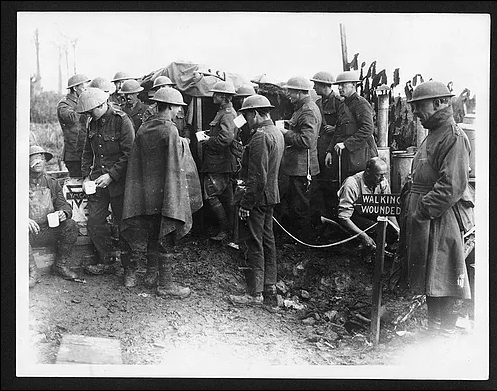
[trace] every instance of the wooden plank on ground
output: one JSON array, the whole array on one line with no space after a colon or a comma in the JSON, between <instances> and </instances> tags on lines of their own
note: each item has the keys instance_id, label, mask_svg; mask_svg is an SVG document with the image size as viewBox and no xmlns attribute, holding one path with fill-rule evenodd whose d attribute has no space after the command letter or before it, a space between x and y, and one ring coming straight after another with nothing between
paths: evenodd
<instances>
[{"instance_id":1,"label":"wooden plank on ground","mask_svg":"<svg viewBox=\"0 0 497 391\"><path fill-rule=\"evenodd\" d=\"M80 335L64 335L57 355L56 364L122 364L122 359L120 341L115 339L95 337L91 337Z\"/></svg>"}]
</instances>

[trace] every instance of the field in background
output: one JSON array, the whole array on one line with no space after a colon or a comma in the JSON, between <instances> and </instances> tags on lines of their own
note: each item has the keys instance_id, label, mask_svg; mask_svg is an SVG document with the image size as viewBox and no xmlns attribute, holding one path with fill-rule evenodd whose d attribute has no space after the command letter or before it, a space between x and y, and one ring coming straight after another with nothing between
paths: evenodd
<instances>
[{"instance_id":1,"label":"field in background","mask_svg":"<svg viewBox=\"0 0 497 391\"><path fill-rule=\"evenodd\" d=\"M30 103L30 124L29 145L38 145L44 148L53 154L54 158L47 163L47 171L60 171L67 170L62 160L62 155L64 143L63 134L57 118L57 107L58 103L64 96L51 91L36 94L32 93Z\"/></svg>"},{"instance_id":2,"label":"field in background","mask_svg":"<svg viewBox=\"0 0 497 391\"><path fill-rule=\"evenodd\" d=\"M65 171L66 169L64 162L62 160L62 155L64 143L63 134L58 122L52 123L36 123L30 122L30 134L29 141L30 145L38 145L54 155L54 158L47 163L47 171Z\"/></svg>"}]
</instances>

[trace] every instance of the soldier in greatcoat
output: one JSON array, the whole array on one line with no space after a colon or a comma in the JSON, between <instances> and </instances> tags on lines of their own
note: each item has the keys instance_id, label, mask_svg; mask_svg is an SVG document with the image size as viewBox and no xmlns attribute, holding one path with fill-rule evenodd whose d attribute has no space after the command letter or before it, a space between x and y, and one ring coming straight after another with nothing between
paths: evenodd
<instances>
[{"instance_id":1,"label":"soldier in greatcoat","mask_svg":"<svg viewBox=\"0 0 497 391\"><path fill-rule=\"evenodd\" d=\"M469 183L470 143L464 131L455 123L450 99L453 95L443 83L435 81L428 81L417 86L410 101L414 114L418 116L423 126L428 130L428 134L419 147L413 160L411 172L411 180L403 191L403 204L406 210L405 225L401 231L405 238L405 246L407 253L407 273L409 288L416 293L426 295L428 311L428 330L448 335L454 333L457 317L454 311L455 299L470 299L471 294L465 260L463 235L471 229L474 223L473 208L473 196Z\"/></svg>"}]
</instances>

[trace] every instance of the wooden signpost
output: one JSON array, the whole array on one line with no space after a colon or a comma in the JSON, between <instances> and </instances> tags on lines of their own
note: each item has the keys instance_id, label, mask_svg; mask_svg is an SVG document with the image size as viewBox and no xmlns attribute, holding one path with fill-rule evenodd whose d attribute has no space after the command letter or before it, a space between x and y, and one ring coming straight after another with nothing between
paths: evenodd
<instances>
[{"instance_id":1,"label":"wooden signpost","mask_svg":"<svg viewBox=\"0 0 497 391\"><path fill-rule=\"evenodd\" d=\"M355 209L361 213L378 215L377 219L378 223L376 242L376 250L375 267L373 279L373 284L371 316L370 341L375 345L379 344L381 296L382 292L381 285L381 279L383 271L384 262L386 229L388 222L388 216L399 216L401 211L400 202L400 194L370 194L361 196L355 204Z\"/></svg>"}]
</instances>

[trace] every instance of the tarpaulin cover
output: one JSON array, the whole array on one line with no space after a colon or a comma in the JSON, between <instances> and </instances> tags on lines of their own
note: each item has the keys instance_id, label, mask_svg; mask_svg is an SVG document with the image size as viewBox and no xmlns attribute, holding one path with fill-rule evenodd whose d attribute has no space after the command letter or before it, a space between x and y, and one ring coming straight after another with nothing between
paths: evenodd
<instances>
[{"instance_id":1,"label":"tarpaulin cover","mask_svg":"<svg viewBox=\"0 0 497 391\"><path fill-rule=\"evenodd\" d=\"M236 89L242 85L251 85L250 81L243 76L239 74L230 73L212 69L202 64L187 62L173 62L165 67L150 73L143 78L141 84L143 87L151 86L154 80L160 76L167 76L176 84L176 88L182 92L195 97L208 97L212 96L211 88L219 81L223 79L233 84ZM213 76L217 74L221 77Z\"/></svg>"}]
</instances>

